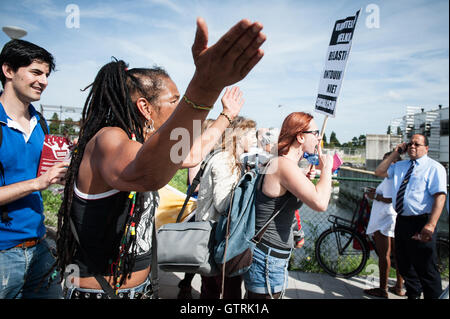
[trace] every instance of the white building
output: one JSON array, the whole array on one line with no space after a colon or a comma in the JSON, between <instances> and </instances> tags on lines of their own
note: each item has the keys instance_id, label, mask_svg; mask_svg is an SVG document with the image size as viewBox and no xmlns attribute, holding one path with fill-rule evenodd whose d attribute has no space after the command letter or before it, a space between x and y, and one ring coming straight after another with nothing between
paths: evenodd
<instances>
[{"instance_id":1,"label":"white building","mask_svg":"<svg viewBox=\"0 0 450 319\"><path fill-rule=\"evenodd\" d=\"M438 161L445 166L448 171L449 165L449 107L444 108L440 105L436 110L425 111L424 108L418 107L407 106L407 114L400 119L391 120L391 131L396 134L397 130L399 126L403 136L403 141L407 141L412 135L418 133L423 134L428 137L429 143L429 150L428 155L432 158Z\"/></svg>"}]
</instances>

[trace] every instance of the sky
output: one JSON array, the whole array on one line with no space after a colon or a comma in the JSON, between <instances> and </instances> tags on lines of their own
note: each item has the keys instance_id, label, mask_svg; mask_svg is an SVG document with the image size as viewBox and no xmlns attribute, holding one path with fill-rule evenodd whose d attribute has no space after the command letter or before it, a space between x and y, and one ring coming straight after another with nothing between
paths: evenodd
<instances>
[{"instance_id":1,"label":"sky","mask_svg":"<svg viewBox=\"0 0 450 319\"><path fill-rule=\"evenodd\" d=\"M197 17L203 17L209 27L209 45L213 45L229 28L243 18L262 23L267 39L262 47L265 53L264 57L248 76L237 84L243 91L245 102L240 114L256 121L259 127L280 127L284 118L294 110L312 113L320 129L326 116L314 111L320 77L324 67L326 53L335 21L353 15L361 8L336 108L336 116L328 119L325 132L328 138L333 130L341 144L364 134L385 134L391 121L406 114L406 106L418 106L428 110L437 109L439 104L449 107L449 0L429 0L365 1L355 0L279 0L275 1L263 0L179 0L88 1L34 0L0 0L0 26L18 26L29 32L23 39L41 45L55 56L57 70L49 77L49 84L40 101L33 104L38 108L40 104L83 107L88 92L80 91L93 81L98 70L114 56L129 63L129 68L163 66L177 85L180 93L184 92L195 70L191 53ZM220 97L208 117L216 118L222 110ZM0 46L4 45L10 38L0 31Z\"/></svg>"}]
</instances>

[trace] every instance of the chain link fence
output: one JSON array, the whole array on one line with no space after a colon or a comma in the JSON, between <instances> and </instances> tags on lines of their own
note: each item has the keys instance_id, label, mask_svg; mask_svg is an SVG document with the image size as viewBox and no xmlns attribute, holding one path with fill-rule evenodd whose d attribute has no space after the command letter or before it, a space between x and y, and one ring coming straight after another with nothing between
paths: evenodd
<instances>
[{"instance_id":1,"label":"chain link fence","mask_svg":"<svg viewBox=\"0 0 450 319\"><path fill-rule=\"evenodd\" d=\"M355 200L352 208L348 203L354 200L348 196L339 194L339 186L334 186L332 196L329 206L326 212L317 212L305 205L302 206L299 210L300 219L305 240L303 247L299 249L294 249L290 263L290 269L308 272L323 272L316 259L315 254L315 243L319 236L332 225L328 220L329 215L335 215L344 218L348 220L352 220L353 213L357 205L357 200ZM345 201L341 201L344 196L347 197Z\"/></svg>"}]
</instances>

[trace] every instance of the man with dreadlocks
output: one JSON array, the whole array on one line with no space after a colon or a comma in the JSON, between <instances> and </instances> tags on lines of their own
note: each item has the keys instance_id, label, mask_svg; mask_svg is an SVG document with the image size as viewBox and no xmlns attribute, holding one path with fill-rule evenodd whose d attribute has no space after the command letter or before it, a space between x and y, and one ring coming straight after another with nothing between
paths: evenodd
<instances>
[{"instance_id":1,"label":"man with dreadlocks","mask_svg":"<svg viewBox=\"0 0 450 319\"><path fill-rule=\"evenodd\" d=\"M196 71L184 95L180 100L176 85L162 69L128 69L124 61L114 61L103 66L95 78L83 109L79 139L67 175L63 201L59 214L57 239L58 263L61 273L69 265L76 264L80 275L71 277L76 285L67 290L66 298L142 298L147 290L150 268L150 223L157 199L153 192L166 185L183 163L171 159L171 149L178 141L170 137L173 129L183 127L193 141L193 120L203 121L224 88L243 79L264 55L260 47L265 40L261 24L244 19L231 28L215 45L208 47L208 33L205 21L201 17L197 21L197 30L192 50ZM136 238L147 238L142 246Z\"/></svg>"}]
</instances>

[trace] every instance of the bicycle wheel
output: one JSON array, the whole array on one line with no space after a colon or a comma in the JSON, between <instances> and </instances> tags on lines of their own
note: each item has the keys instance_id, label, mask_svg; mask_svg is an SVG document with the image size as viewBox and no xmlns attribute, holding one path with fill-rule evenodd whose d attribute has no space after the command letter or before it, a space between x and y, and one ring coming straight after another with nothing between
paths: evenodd
<instances>
[{"instance_id":1,"label":"bicycle wheel","mask_svg":"<svg viewBox=\"0 0 450 319\"><path fill-rule=\"evenodd\" d=\"M438 268L441 274L441 278L445 280L449 280L449 242L448 237L441 236L438 233L438 237L436 241L436 249L438 260Z\"/></svg>"},{"instance_id":2,"label":"bicycle wheel","mask_svg":"<svg viewBox=\"0 0 450 319\"><path fill-rule=\"evenodd\" d=\"M316 259L321 267L330 275L338 277L348 278L358 274L365 268L369 253L365 240L350 228L344 227L338 227L333 229L330 228L322 233L317 240L315 251Z\"/></svg>"}]
</instances>

